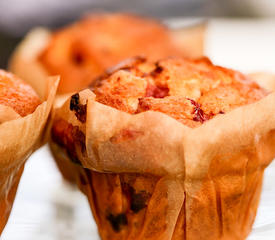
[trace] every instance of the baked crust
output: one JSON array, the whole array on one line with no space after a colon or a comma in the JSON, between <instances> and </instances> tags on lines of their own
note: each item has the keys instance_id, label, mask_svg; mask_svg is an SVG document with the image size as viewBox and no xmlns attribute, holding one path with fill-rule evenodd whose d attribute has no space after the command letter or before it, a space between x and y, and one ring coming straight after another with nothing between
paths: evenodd
<instances>
[{"instance_id":1,"label":"baked crust","mask_svg":"<svg viewBox=\"0 0 275 240\"><path fill-rule=\"evenodd\" d=\"M0 70L0 104L11 108L21 116L23 117L33 112L36 108L41 102L38 96L32 88L31 86L25 83L20 79L14 75L3 70Z\"/></svg>"},{"instance_id":2,"label":"baked crust","mask_svg":"<svg viewBox=\"0 0 275 240\"><path fill-rule=\"evenodd\" d=\"M115 68L109 75L107 74L92 84L91 88L96 95L96 101L123 111L134 114L149 110L161 112L165 113L190 127L195 127L212 118L219 114L224 114L232 110L237 107L255 102L265 96L267 92L259 87L255 82L239 72L213 65L209 59L203 58L194 60L179 58L170 58L153 63L139 58L129 60Z\"/></svg>"},{"instance_id":3,"label":"baked crust","mask_svg":"<svg viewBox=\"0 0 275 240\"><path fill-rule=\"evenodd\" d=\"M57 156L63 153L63 159L70 167L74 168L73 175L81 190L87 195L102 239L161 239L165 240L194 239L245 239L251 230L259 201L264 170L275 156L275 104L275 94L272 93L255 102L230 109L226 114L220 114L194 128L175 119L164 113L149 110L134 114L120 109L108 106L97 101L97 96L88 89L68 99L55 115L52 131L52 145ZM67 134L68 130L73 140L68 142L62 140ZM63 127L57 129L59 120L63 122ZM84 117L78 117L84 108ZM74 164L69 160L74 155Z\"/></svg>"}]
</instances>

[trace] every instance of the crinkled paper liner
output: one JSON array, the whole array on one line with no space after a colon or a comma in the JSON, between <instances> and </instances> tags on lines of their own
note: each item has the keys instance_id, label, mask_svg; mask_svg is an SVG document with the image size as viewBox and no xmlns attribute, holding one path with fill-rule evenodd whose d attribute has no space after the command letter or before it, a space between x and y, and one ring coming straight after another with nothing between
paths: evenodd
<instances>
[{"instance_id":1,"label":"crinkled paper liner","mask_svg":"<svg viewBox=\"0 0 275 240\"><path fill-rule=\"evenodd\" d=\"M47 44L51 36L49 30L42 28L36 28L31 31L25 38L22 42L16 49L10 61L9 67L11 71L23 79L31 84L37 92L43 95L43 91L46 79L48 75L47 71L41 64L37 59L42 50ZM171 31L172 36L176 43L186 52L189 57L199 57L203 55L204 49L204 38L206 25L205 23L201 23L193 26L183 28L179 28ZM73 178L71 169L68 165L63 163L62 157L58 158L56 162L63 175L65 179L71 182ZM68 94L62 95L57 95L54 106L57 107L62 105L67 98Z\"/></svg>"},{"instance_id":2,"label":"crinkled paper liner","mask_svg":"<svg viewBox=\"0 0 275 240\"><path fill-rule=\"evenodd\" d=\"M69 110L70 99L56 112L55 119L64 119L84 133L86 137L86 149L83 153L80 147L76 148L81 165L71 163L68 157L61 147L52 142L51 144L57 158L61 157L64 163L73 170L73 176L81 189L87 196L97 224L100 236L104 240L159 239L163 240L202 239L245 239L251 230L257 210L261 191L264 170L270 163L275 155L275 93L270 94L258 102L245 106L240 107L224 115L220 115L193 130L168 116L158 112L149 111L134 115L129 114L99 103L94 100L94 94L88 90L80 92L80 100L83 105L87 102L87 118L84 124L78 121L73 112Z\"/></svg>"},{"instance_id":3,"label":"crinkled paper liner","mask_svg":"<svg viewBox=\"0 0 275 240\"><path fill-rule=\"evenodd\" d=\"M2 105L0 105L0 162L0 235L8 219L16 193L17 189L24 167L24 165L27 159L43 142L46 124L51 110L57 88L59 79L58 77L52 77L47 80L49 85L44 87L45 95L43 92L42 96L46 96L46 98L40 98L45 99L36 109L33 113L23 117L21 117L10 108Z\"/></svg>"},{"instance_id":4,"label":"crinkled paper liner","mask_svg":"<svg viewBox=\"0 0 275 240\"><path fill-rule=\"evenodd\" d=\"M266 89L270 91L275 91L275 74L269 73L258 72L258 73L249 74L251 75L249 76L261 86L261 87Z\"/></svg>"}]
</instances>

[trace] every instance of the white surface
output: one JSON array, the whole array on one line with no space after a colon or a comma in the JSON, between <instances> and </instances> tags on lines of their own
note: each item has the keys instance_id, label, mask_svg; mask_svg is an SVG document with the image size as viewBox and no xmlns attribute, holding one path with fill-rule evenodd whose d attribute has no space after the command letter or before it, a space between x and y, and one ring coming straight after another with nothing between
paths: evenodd
<instances>
[{"instance_id":1,"label":"white surface","mask_svg":"<svg viewBox=\"0 0 275 240\"><path fill-rule=\"evenodd\" d=\"M81 193L72 189L64 184L54 164L51 156L47 147L44 147L39 150L28 160L18 191L10 219L2 235L1 240L82 240L90 239L93 240L98 240L95 223L93 221L87 201ZM261 70L275 72L275 20L261 21L254 22L248 21L238 21L216 20L210 22L210 27L207 34L206 51L207 55L210 56L215 63L241 70L245 72L252 72ZM257 218L250 236L248 240L275 240L275 187L273 186L275 182L275 161L266 171L262 196Z\"/></svg>"}]
</instances>

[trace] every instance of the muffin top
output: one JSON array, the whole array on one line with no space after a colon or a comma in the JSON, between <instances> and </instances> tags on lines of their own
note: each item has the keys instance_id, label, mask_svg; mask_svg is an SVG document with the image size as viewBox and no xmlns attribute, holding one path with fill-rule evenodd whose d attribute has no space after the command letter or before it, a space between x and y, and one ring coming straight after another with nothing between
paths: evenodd
<instances>
[{"instance_id":1,"label":"muffin top","mask_svg":"<svg viewBox=\"0 0 275 240\"><path fill-rule=\"evenodd\" d=\"M213 65L209 59L205 58L195 60L191 60L182 58L170 58L153 63L142 58L137 58L129 60L112 70L112 73L107 74L93 83L91 88L96 95L96 100L101 103L129 113L134 114L150 110L164 113L186 125L193 128L199 126L206 121L211 119L219 114L224 114L240 106L252 103L266 96L267 92L261 88L254 82L240 72Z\"/></svg>"},{"instance_id":2,"label":"muffin top","mask_svg":"<svg viewBox=\"0 0 275 240\"><path fill-rule=\"evenodd\" d=\"M148 57L152 60L156 60L162 58L170 56L182 56L182 53L176 45L170 31L163 25L153 20L125 14L100 14L89 16L78 22L72 25L53 33L48 45L41 54L38 59L50 74L61 74L61 82L59 88L59 92L68 92L80 90L86 87L91 83L93 79L101 74L108 68L129 57L140 55Z\"/></svg>"},{"instance_id":3,"label":"muffin top","mask_svg":"<svg viewBox=\"0 0 275 240\"><path fill-rule=\"evenodd\" d=\"M23 117L33 112L36 108L41 102L38 96L31 86L25 83L14 75L3 70L0 70L0 104L10 107L21 116Z\"/></svg>"}]
</instances>

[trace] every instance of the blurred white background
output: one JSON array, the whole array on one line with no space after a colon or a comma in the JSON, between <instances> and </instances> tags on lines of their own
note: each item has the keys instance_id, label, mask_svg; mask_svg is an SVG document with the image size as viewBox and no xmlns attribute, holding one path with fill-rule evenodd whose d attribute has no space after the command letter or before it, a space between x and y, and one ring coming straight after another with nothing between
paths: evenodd
<instances>
[{"instance_id":1,"label":"blurred white background","mask_svg":"<svg viewBox=\"0 0 275 240\"><path fill-rule=\"evenodd\" d=\"M275 0L185 0L157 0L153 1L141 0L136 1L120 0L32 0L0 0L0 7L1 11L0 18L0 30L16 35L24 33L32 27L37 25L58 26L74 19L86 12L99 11L124 11L162 18L173 17L193 16L208 17L254 17L275 16Z\"/></svg>"}]
</instances>

